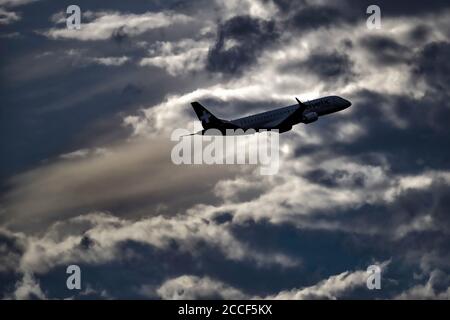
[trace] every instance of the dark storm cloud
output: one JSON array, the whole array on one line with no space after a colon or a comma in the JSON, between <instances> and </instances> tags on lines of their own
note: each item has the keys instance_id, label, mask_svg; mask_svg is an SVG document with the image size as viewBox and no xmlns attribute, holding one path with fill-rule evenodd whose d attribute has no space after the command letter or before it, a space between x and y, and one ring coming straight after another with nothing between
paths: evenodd
<instances>
[{"instance_id":1,"label":"dark storm cloud","mask_svg":"<svg viewBox=\"0 0 450 320\"><path fill-rule=\"evenodd\" d=\"M450 119L450 106L448 100L450 70L447 58L450 52L449 42L439 42L427 44L423 49L413 51L406 48L395 39L384 36L371 36L363 39L362 44L378 64L392 68L401 62L413 70L413 76L411 80L415 83L424 81L428 89L423 97L415 97L405 94L382 94L375 91L366 90L354 92L351 98L354 103L351 114L342 116L341 120L349 120L356 122L369 133L350 144L335 142L333 138L335 129L332 123L323 126L319 121L316 125L321 127L321 135L330 138L323 141L333 141L330 147L335 153L351 155L361 157L366 161L368 155L377 153L386 156L394 172L418 172L427 168L440 169L445 169L449 168L447 160L450 154L440 146L449 143L450 132L448 126ZM297 150L298 155L313 151L315 147L307 146ZM398 121L403 122L407 127L399 126ZM333 123L337 123L341 119L336 119Z\"/></svg>"},{"instance_id":2,"label":"dark storm cloud","mask_svg":"<svg viewBox=\"0 0 450 320\"><path fill-rule=\"evenodd\" d=\"M233 217L232 214L225 212L220 214L215 217L214 222L218 224L222 224L227 222L231 222Z\"/></svg>"},{"instance_id":3,"label":"dark storm cloud","mask_svg":"<svg viewBox=\"0 0 450 320\"><path fill-rule=\"evenodd\" d=\"M119 244L117 252L123 259L98 265L86 264L75 261L83 271L83 289L90 288L94 290L90 294L90 298L103 299L110 297L126 299L142 299L147 298L159 299L156 290L160 284L168 278L179 276L187 272L201 275L217 269L219 265L228 264L218 252L205 245L197 250L199 254L195 257L178 249L175 241L169 250L159 250L135 241L127 241ZM71 297L75 293L68 290L63 286L65 279L59 275L65 275L65 267L56 267L48 273L37 277L41 285L45 290L49 298L66 297ZM140 287L154 288L150 291L146 289L146 296L140 291ZM77 299L88 298L81 292L75 295ZM201 264L196 263L199 259L205 262ZM106 293L106 297L101 295L102 290Z\"/></svg>"},{"instance_id":4,"label":"dark storm cloud","mask_svg":"<svg viewBox=\"0 0 450 320\"><path fill-rule=\"evenodd\" d=\"M223 255L207 242L200 243L196 248L195 256L180 249L176 241L166 250L162 250L134 241L127 241L120 244L116 254L122 258L110 262L96 265L81 263L76 260L71 262L79 265L83 272L83 289L88 288L94 289L91 298L102 299L108 298L100 294L103 290L111 297L118 299L159 299L156 289L166 280L187 274L194 275L201 277L209 276L245 290L251 293L261 292L263 287L267 293L275 292L280 288L280 284L275 281L265 285L263 280L269 271L277 279L283 279L284 284L288 283L288 277L284 274L287 272L292 276L299 272L297 268L290 268L268 267L260 269L255 267L254 262L248 261L232 261L225 259ZM47 273L37 275L36 278L49 298L71 297L75 292L65 289L65 266L57 266ZM84 294L81 292L75 295L77 299L83 299ZM205 298L212 299L216 296L205 296ZM142 287L146 288L145 292L141 291Z\"/></svg>"},{"instance_id":5,"label":"dark storm cloud","mask_svg":"<svg viewBox=\"0 0 450 320\"><path fill-rule=\"evenodd\" d=\"M304 61L289 63L281 67L281 71L284 72L296 73L301 74L304 70L315 75L320 79L327 82L334 82L338 80L344 81L344 83L349 81L354 77L353 63L347 54L336 51L327 53L327 52L312 52Z\"/></svg>"},{"instance_id":6,"label":"dark storm cloud","mask_svg":"<svg viewBox=\"0 0 450 320\"><path fill-rule=\"evenodd\" d=\"M25 249L25 242L18 236L3 229L0 229L0 273L12 273L16 272L22 255Z\"/></svg>"},{"instance_id":7,"label":"dark storm cloud","mask_svg":"<svg viewBox=\"0 0 450 320\"><path fill-rule=\"evenodd\" d=\"M417 218L429 216L431 227L428 231L425 231L426 235L421 234L420 230L412 230L410 235L413 239L424 238L435 239L424 246L423 241L414 248L421 249L425 251L431 249L444 250L448 249L447 246L442 247L444 238L449 240L450 230L450 218L448 214L447 215L450 196L450 185L442 179L436 178L429 188L421 189L405 189L398 195L394 201L382 204L367 204L359 208L343 211L339 216L339 222L349 228L353 227L360 230L376 231L378 233L401 237L401 227L407 225L412 225ZM322 216L318 215L312 219L336 219L326 214ZM407 243L413 240L405 238Z\"/></svg>"},{"instance_id":8,"label":"dark storm cloud","mask_svg":"<svg viewBox=\"0 0 450 320\"><path fill-rule=\"evenodd\" d=\"M300 230L288 224L274 226L263 221L256 223L250 221L233 229L237 237L246 241L257 247L262 246L276 251L278 246L292 255L301 252L303 258L302 273L309 275L309 279L298 280L303 285L308 285L309 280L313 282L330 276L343 270L357 266L364 269L371 264L371 259L391 260L391 264L383 273L383 283L384 289L379 292L369 292L365 290L347 293L346 298L392 298L427 278L429 272L438 269L448 274L450 270L449 258L450 222L448 211L450 192L449 183L441 179L435 179L429 188L403 190L394 201L390 202L364 205L353 208L329 210L299 217L297 222L303 226ZM324 224L329 226L336 231L315 229L315 227ZM438 292L445 292L449 282L444 282ZM422 274L424 279L416 280L416 274ZM284 280L281 276L277 281L281 286Z\"/></svg>"},{"instance_id":9,"label":"dark storm cloud","mask_svg":"<svg viewBox=\"0 0 450 320\"><path fill-rule=\"evenodd\" d=\"M226 221L218 221L206 217L201 219L186 219L184 215L174 219L165 219L161 217L145 218L139 221L120 220L111 215L97 213L89 216L81 216L55 224L42 236L37 235L28 242L26 257L16 270L26 276L31 272L35 273L36 281L48 297L68 297L74 293L65 289L65 276L64 267L69 264L77 264L83 269L83 289L91 288L98 292L104 290L115 298L142 297L138 290L142 286L158 287L166 279L176 277L187 273L201 276L210 275L217 279L226 278L234 283L238 283L249 274L255 274L255 265L260 278L268 271L277 271L295 268L297 264L272 263L272 258L280 254L266 249L257 254L245 250L246 244L235 241L231 233L227 230ZM21 297L29 297L28 292L20 285ZM54 253L62 245L66 248L55 257ZM125 275L119 275L126 269L133 269ZM93 226L102 229L94 232ZM85 294L80 291L79 299ZM152 298L158 298L154 291ZM134 238L141 233L142 237ZM23 257L22 251L18 258Z\"/></svg>"},{"instance_id":10,"label":"dark storm cloud","mask_svg":"<svg viewBox=\"0 0 450 320\"><path fill-rule=\"evenodd\" d=\"M441 43L428 46L412 61L419 61L422 73L417 73L416 81L422 79L427 82L431 90L422 98L415 98L408 96L379 94L368 90L354 93L355 107L350 117L364 127L371 135L365 135L350 144L333 143L334 154L347 154L355 161L370 165L385 166L385 162L377 160L378 155L387 159L388 169L387 174L411 173L418 174L431 170L449 170L448 161L450 153L441 147L450 143L450 132L446 123L450 122L450 107L446 98L447 90L438 90L445 73L441 74L433 67L426 68L446 50L446 45ZM414 287L416 282L412 280L413 274L423 272L419 268L426 268L428 272L436 268L449 272L448 255L449 232L448 203L450 186L447 181L430 175L433 181L431 186L420 189L406 189L392 202L377 204L368 204L349 210L334 210L332 216L328 211L310 216L314 221L311 225L326 222L332 225L339 225L346 229L364 233L374 232L379 235L367 240L365 247L360 249L365 252L374 250L375 256L386 255L394 257L398 270L393 274L390 270L387 274L398 280L396 288L390 288L391 296L395 291L400 295L404 288ZM358 174L355 178L343 172L328 172L318 169L304 175L310 182L330 187L353 187L363 183L364 178ZM435 288L434 294L430 292L430 299L441 293L444 298L448 283L444 282L441 288ZM407 128L398 126L390 119L390 115L395 115L407 122ZM325 129L324 135L332 137L332 130ZM355 295L361 298L366 293L360 292ZM352 252L356 252L357 248L351 248ZM420 283L426 282L428 275L424 279ZM305 155L305 149L299 153Z\"/></svg>"},{"instance_id":11,"label":"dark storm cloud","mask_svg":"<svg viewBox=\"0 0 450 320\"><path fill-rule=\"evenodd\" d=\"M341 0L325 5L317 5L310 1L297 1L271 0L279 9L286 18L287 27L291 27L301 32L313 30L319 28L337 26L345 24L365 23L367 16L366 10L371 5L377 4L380 8L382 17L420 16L432 13L436 13L450 9L450 5L448 1L444 0L432 1L432 2L401 0L397 1L382 0L375 3L369 0Z\"/></svg>"},{"instance_id":12,"label":"dark storm cloud","mask_svg":"<svg viewBox=\"0 0 450 320\"><path fill-rule=\"evenodd\" d=\"M344 185L348 187L354 187L361 188L365 186L365 181L366 177L362 172L355 173L351 173L345 170L335 170L332 172L328 172L324 170L320 169L316 169L309 172L305 174L305 177L311 181L311 182L321 184L328 187L338 187Z\"/></svg>"},{"instance_id":13,"label":"dark storm cloud","mask_svg":"<svg viewBox=\"0 0 450 320\"><path fill-rule=\"evenodd\" d=\"M416 42L417 43L424 43L432 32L431 28L425 25L418 25L411 31L409 35L410 39Z\"/></svg>"},{"instance_id":14,"label":"dark storm cloud","mask_svg":"<svg viewBox=\"0 0 450 320\"><path fill-rule=\"evenodd\" d=\"M380 248L371 236L367 235L354 236L355 234L336 231L317 230L306 228L299 229L289 224L281 224L273 225L265 221L255 222L250 221L245 224L233 227L233 231L238 238L249 243L255 248L261 247L276 251L282 250L293 256L299 255L304 259L301 268L286 269L281 272L272 271L272 277L277 280L272 283L263 280L255 281L261 277L257 274L252 276L253 289L247 288L245 289L268 294L272 294L278 291L291 289L294 282L296 287L310 286L333 275L338 274L345 270L365 269L372 263L371 259L375 256L383 261L391 259L390 253ZM379 298L388 298L393 290L374 290L366 293L368 299ZM358 298L362 295L350 291L347 298Z\"/></svg>"},{"instance_id":15,"label":"dark storm cloud","mask_svg":"<svg viewBox=\"0 0 450 320\"><path fill-rule=\"evenodd\" d=\"M255 63L261 51L276 40L279 35L274 21L266 21L248 16L236 16L218 26L218 33L216 42L209 52L207 62L207 69L213 72L221 72L231 74L237 74L243 71L247 67ZM231 42L228 48L228 42Z\"/></svg>"},{"instance_id":16,"label":"dark storm cloud","mask_svg":"<svg viewBox=\"0 0 450 320\"><path fill-rule=\"evenodd\" d=\"M415 76L423 78L429 86L437 91L435 94L442 95L448 95L450 87L450 65L448 62L448 58L450 55L450 42L434 42L425 46L419 55L415 65ZM444 104L448 106L448 102Z\"/></svg>"},{"instance_id":17,"label":"dark storm cloud","mask_svg":"<svg viewBox=\"0 0 450 320\"><path fill-rule=\"evenodd\" d=\"M4 293L11 292L14 288L16 281L20 279L19 269L20 261L25 250L25 241L16 235L4 229L0 229L0 299L3 298Z\"/></svg>"},{"instance_id":18,"label":"dark storm cloud","mask_svg":"<svg viewBox=\"0 0 450 320\"><path fill-rule=\"evenodd\" d=\"M336 26L344 22L348 22L353 20L345 16L345 12L338 9L338 8L326 6L308 6L297 11L289 18L287 23L289 27L296 29L301 32L306 32L323 27L327 27Z\"/></svg>"},{"instance_id":19,"label":"dark storm cloud","mask_svg":"<svg viewBox=\"0 0 450 320\"><path fill-rule=\"evenodd\" d=\"M421 99L415 99L409 96L385 95L367 91L356 94L357 107L351 117L367 130L371 134L365 135L356 141L348 145L338 143L331 146L337 153L353 155L353 156L374 153L382 154L387 158L392 171L397 173L406 172L419 172L427 169L446 169L450 168L447 160L450 156L450 152L442 149L442 145L450 143L450 131L448 125L450 118L450 106L445 98L433 95L428 95ZM407 129L396 125L392 118L393 116L407 123Z\"/></svg>"},{"instance_id":20,"label":"dark storm cloud","mask_svg":"<svg viewBox=\"0 0 450 320\"><path fill-rule=\"evenodd\" d=\"M408 62L408 59L410 55L410 50L405 46L399 43L393 38L386 36L381 36L377 35L375 36L365 37L361 42L361 44L368 52L379 64L384 66L389 65Z\"/></svg>"},{"instance_id":21,"label":"dark storm cloud","mask_svg":"<svg viewBox=\"0 0 450 320\"><path fill-rule=\"evenodd\" d=\"M401 270L393 277L400 281L396 291L412 286L418 281L414 279L413 274L426 274L437 269L442 270L446 273L450 272L449 256L450 248L450 222L448 211L450 188L448 182L436 178L429 188L419 189L406 189L392 202L381 204L367 204L357 208L337 211L331 216L327 211L310 217L315 220L312 225L326 222L332 225L338 225L347 230L352 230L359 234L368 234L355 236L355 240L359 238L359 244L352 248L351 252L371 252L376 256L392 257ZM443 283L444 289L448 288L448 283Z\"/></svg>"},{"instance_id":22,"label":"dark storm cloud","mask_svg":"<svg viewBox=\"0 0 450 320\"><path fill-rule=\"evenodd\" d=\"M113 40L120 44L121 43L129 39L129 37L127 33L125 31L123 27L119 27L121 28L116 29L113 33L111 37L112 39Z\"/></svg>"}]
</instances>

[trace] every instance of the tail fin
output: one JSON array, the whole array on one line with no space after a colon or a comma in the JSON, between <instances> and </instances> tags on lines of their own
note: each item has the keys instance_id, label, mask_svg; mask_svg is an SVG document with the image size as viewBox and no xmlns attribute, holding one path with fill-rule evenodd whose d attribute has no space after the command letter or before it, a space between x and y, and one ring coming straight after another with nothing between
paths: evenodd
<instances>
[{"instance_id":1,"label":"tail fin","mask_svg":"<svg viewBox=\"0 0 450 320\"><path fill-rule=\"evenodd\" d=\"M216 128L220 126L223 123L221 119L219 119L216 117L198 102L192 102L191 104L197 116L202 123L203 128L205 129L212 128Z\"/></svg>"}]
</instances>

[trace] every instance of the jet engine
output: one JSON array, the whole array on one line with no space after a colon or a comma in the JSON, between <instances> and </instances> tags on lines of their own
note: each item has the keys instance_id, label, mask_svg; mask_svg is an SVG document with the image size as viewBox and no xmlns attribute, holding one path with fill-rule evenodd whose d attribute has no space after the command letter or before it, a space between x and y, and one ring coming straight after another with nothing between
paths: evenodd
<instances>
[{"instance_id":1,"label":"jet engine","mask_svg":"<svg viewBox=\"0 0 450 320\"><path fill-rule=\"evenodd\" d=\"M318 114L315 112L309 112L305 114L303 114L303 117L302 122L305 123L305 124L314 122L318 120Z\"/></svg>"}]
</instances>

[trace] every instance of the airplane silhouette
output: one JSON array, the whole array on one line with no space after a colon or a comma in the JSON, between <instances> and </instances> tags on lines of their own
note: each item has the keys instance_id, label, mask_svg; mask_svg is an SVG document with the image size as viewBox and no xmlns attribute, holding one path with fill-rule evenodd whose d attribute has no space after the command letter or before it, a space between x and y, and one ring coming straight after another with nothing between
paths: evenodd
<instances>
[{"instance_id":1,"label":"airplane silhouette","mask_svg":"<svg viewBox=\"0 0 450 320\"><path fill-rule=\"evenodd\" d=\"M221 134L225 135L227 130L234 130L241 129L245 131L249 129L253 129L257 132L263 130L272 130L277 129L281 133L291 130L293 126L299 123L303 123L308 124L317 121L319 117L346 109L351 106L351 102L339 96L328 96L306 102L302 102L296 98L297 104L279 108L272 110L233 120L229 120L219 119L210 112L198 102L192 102L191 104L198 118L202 122L203 130L194 134L205 134L208 129L217 129Z\"/></svg>"}]
</instances>

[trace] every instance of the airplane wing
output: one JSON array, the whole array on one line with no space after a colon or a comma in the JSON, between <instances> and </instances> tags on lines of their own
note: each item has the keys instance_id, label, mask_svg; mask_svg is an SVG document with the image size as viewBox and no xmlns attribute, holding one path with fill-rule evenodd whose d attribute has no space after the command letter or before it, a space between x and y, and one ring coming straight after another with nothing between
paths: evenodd
<instances>
[{"instance_id":1,"label":"airplane wing","mask_svg":"<svg viewBox=\"0 0 450 320\"><path fill-rule=\"evenodd\" d=\"M266 124L267 126L274 127L280 127L292 125L293 122L294 124L294 120L295 120L302 117L305 110L306 110L307 106L303 103L297 98L296 97L297 103L298 101L299 106L294 112L282 118L279 118Z\"/></svg>"},{"instance_id":2,"label":"airplane wing","mask_svg":"<svg viewBox=\"0 0 450 320\"><path fill-rule=\"evenodd\" d=\"M279 127L283 124L288 122L289 119L291 119L291 115L287 115L282 118L279 118L275 120L268 122L263 124L269 128L274 128Z\"/></svg>"}]
</instances>

